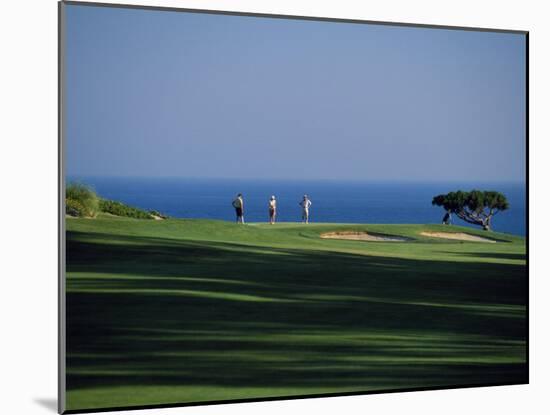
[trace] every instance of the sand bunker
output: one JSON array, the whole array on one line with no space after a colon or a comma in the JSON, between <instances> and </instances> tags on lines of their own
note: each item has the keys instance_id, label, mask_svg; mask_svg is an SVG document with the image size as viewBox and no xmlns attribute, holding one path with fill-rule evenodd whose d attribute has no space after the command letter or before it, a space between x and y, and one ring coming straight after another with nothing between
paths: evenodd
<instances>
[{"instance_id":1,"label":"sand bunker","mask_svg":"<svg viewBox=\"0 0 550 415\"><path fill-rule=\"evenodd\" d=\"M465 233L438 232L421 232L420 235L430 237L447 239L464 241L475 242L496 243L496 241L491 239L486 238Z\"/></svg>"},{"instance_id":2,"label":"sand bunker","mask_svg":"<svg viewBox=\"0 0 550 415\"><path fill-rule=\"evenodd\" d=\"M324 233L320 235L321 238L326 239L331 239L348 240L359 241L382 242L402 242L409 241L410 239L403 237L394 236L390 235L376 234L364 232L352 231L341 231L339 232L334 232Z\"/></svg>"}]
</instances>

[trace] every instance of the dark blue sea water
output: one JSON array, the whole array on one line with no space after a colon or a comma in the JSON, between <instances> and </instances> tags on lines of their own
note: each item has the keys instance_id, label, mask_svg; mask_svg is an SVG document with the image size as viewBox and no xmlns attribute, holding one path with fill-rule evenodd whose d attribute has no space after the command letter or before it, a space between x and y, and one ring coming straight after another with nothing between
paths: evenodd
<instances>
[{"instance_id":1,"label":"dark blue sea water","mask_svg":"<svg viewBox=\"0 0 550 415\"><path fill-rule=\"evenodd\" d=\"M173 217L184 218L200 218L234 220L234 210L230 204L237 193L243 193L245 202L245 221L250 222L268 221L268 198L272 195L277 196L278 212L278 221L300 221L301 210L298 204L305 193L309 195L312 202L309 219L313 222L361 223L440 223L444 213L442 209L431 205L432 196L450 191L479 189L500 191L508 198L511 208L496 215L493 221L493 230L521 235L525 235L526 224L525 203L525 188L522 184L487 183L388 183L325 181L243 180L215 179L78 177L68 179L91 185L101 197L120 201L146 210L156 210ZM454 216L453 224L467 225Z\"/></svg>"}]
</instances>

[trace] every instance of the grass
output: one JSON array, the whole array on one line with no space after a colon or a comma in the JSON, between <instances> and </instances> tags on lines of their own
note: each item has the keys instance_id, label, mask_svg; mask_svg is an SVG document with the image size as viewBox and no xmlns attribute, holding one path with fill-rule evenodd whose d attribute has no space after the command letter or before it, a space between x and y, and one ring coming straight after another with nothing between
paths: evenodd
<instances>
[{"instance_id":1,"label":"grass","mask_svg":"<svg viewBox=\"0 0 550 415\"><path fill-rule=\"evenodd\" d=\"M149 221L100 215L95 220L67 218L67 409L80 409L300 395L500 383L522 383L526 381L526 290L525 239L512 235L492 233L498 244L450 241L419 236L422 231L455 231L487 236L486 232L456 226L422 225L261 224L238 225L220 221L170 219L162 221ZM347 229L410 237L410 242L369 242L320 239L319 233Z\"/></svg>"}]
</instances>

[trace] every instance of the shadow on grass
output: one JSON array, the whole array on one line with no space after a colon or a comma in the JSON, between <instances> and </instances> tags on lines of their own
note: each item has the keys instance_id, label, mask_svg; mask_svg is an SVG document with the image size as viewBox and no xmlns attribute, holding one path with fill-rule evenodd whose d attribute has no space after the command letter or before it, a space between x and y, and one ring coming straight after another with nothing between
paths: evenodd
<instances>
[{"instance_id":1,"label":"shadow on grass","mask_svg":"<svg viewBox=\"0 0 550 415\"><path fill-rule=\"evenodd\" d=\"M67 236L67 346L68 390L76 390L102 386L152 385L179 385L249 387L288 387L395 388L523 381L526 374L525 363L525 267L520 265L412 260L302 249L279 249L218 242L204 242L69 232Z\"/></svg>"},{"instance_id":2,"label":"shadow on grass","mask_svg":"<svg viewBox=\"0 0 550 415\"><path fill-rule=\"evenodd\" d=\"M501 260L526 260L526 254L508 253L486 252L463 252L459 253L442 251L443 254L451 254L460 255L477 258L485 258Z\"/></svg>"}]
</instances>

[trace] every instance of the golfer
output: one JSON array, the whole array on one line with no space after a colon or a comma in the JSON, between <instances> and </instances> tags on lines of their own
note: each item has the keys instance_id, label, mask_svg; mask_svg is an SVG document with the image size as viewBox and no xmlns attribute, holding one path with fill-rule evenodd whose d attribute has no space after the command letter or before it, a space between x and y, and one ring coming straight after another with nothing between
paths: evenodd
<instances>
[{"instance_id":1,"label":"golfer","mask_svg":"<svg viewBox=\"0 0 550 415\"><path fill-rule=\"evenodd\" d=\"M269 201L269 218L270 224L274 225L276 218L276 199L274 195L272 195Z\"/></svg>"},{"instance_id":2,"label":"golfer","mask_svg":"<svg viewBox=\"0 0 550 415\"><path fill-rule=\"evenodd\" d=\"M308 197L307 195L303 195L303 199L299 204L302 208L302 223L308 224L309 220L309 209L312 203Z\"/></svg>"},{"instance_id":3,"label":"golfer","mask_svg":"<svg viewBox=\"0 0 550 415\"><path fill-rule=\"evenodd\" d=\"M243 196L240 192L234 200L233 200L232 204L235 209L236 213L236 223L239 223L244 224L244 203Z\"/></svg>"}]
</instances>

